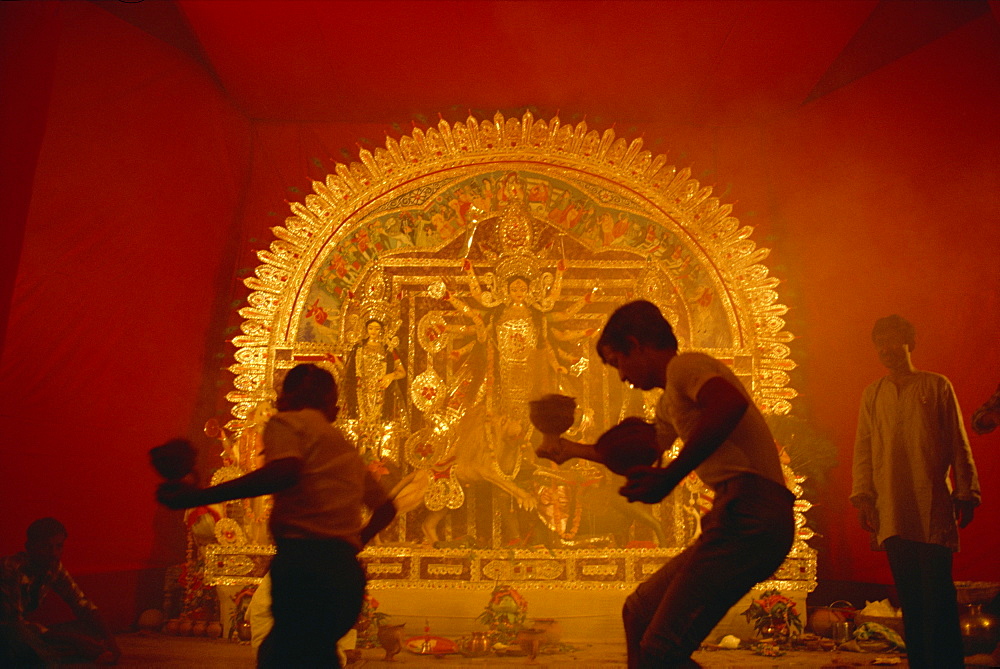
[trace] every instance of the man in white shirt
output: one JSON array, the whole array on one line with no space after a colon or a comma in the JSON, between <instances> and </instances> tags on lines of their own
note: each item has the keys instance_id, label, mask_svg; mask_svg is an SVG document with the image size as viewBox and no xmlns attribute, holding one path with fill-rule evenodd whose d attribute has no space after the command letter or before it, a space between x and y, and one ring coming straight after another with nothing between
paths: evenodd
<instances>
[{"instance_id":1,"label":"man in white shirt","mask_svg":"<svg viewBox=\"0 0 1000 669\"><path fill-rule=\"evenodd\" d=\"M915 346L915 328L899 315L878 319L871 334L880 361L890 373L868 386L863 393L854 452L851 502L858 510L862 527L873 534L873 548L886 550L903 614L909 666L932 669L962 668L964 664L955 588L952 579L952 554L958 550L958 528L969 524L981 499L977 474L955 393L946 376L915 369L910 356ZM954 490L948 474L954 476Z\"/></svg>"},{"instance_id":2,"label":"man in white shirt","mask_svg":"<svg viewBox=\"0 0 1000 669\"><path fill-rule=\"evenodd\" d=\"M287 372L275 407L280 411L268 421L263 434L265 465L243 476L203 489L185 481L169 481L159 486L156 499L171 508L187 508L274 493L274 503L269 524L277 549L270 566L272 630L262 642L257 655L257 668L290 667L338 667L342 665L336 651L336 642L354 625L361 610L366 582L365 571L355 555L396 517L396 508L367 468L351 442L332 424L337 416L337 389L332 373L315 365L301 363ZM363 519L363 506L372 511L366 523Z\"/></svg>"},{"instance_id":3,"label":"man in white shirt","mask_svg":"<svg viewBox=\"0 0 1000 669\"><path fill-rule=\"evenodd\" d=\"M713 508L702 520L702 533L691 545L640 585L627 599L623 611L630 669L698 666L689 657L728 610L759 582L768 578L782 564L794 539L793 495L785 485L777 448L764 418L732 371L723 363L703 353L679 353L672 328L656 306L644 300L623 305L611 315L596 345L603 362L617 369L622 381L644 390L663 388L656 412L656 448L662 455L679 437L684 444L677 457L664 467L634 466L624 472L628 480L620 491L629 501L660 502L693 470L715 493ZM602 441L613 442L611 448L633 450L627 439L599 440L597 445L582 444L546 434L538 454L560 463L574 456L614 465Z\"/></svg>"}]
</instances>

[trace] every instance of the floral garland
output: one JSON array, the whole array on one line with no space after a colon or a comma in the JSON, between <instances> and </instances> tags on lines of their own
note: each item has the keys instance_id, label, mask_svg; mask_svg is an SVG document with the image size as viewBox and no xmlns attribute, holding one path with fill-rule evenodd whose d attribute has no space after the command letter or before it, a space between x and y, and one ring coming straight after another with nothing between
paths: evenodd
<instances>
[{"instance_id":1,"label":"floral garland","mask_svg":"<svg viewBox=\"0 0 1000 669\"><path fill-rule=\"evenodd\" d=\"M199 516L206 513L212 515L213 519L218 520L217 512L207 507L199 507L186 514L186 542L185 559L178 577L178 581L183 593L180 615L181 619L213 619L217 617L218 604L214 587L206 585L203 580L204 560L191 530L192 526Z\"/></svg>"}]
</instances>

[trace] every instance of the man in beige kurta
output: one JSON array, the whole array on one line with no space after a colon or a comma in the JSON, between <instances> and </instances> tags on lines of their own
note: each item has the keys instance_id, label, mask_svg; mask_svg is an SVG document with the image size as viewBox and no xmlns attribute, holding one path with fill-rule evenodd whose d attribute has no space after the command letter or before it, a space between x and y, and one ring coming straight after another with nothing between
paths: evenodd
<instances>
[{"instance_id":1,"label":"man in beige kurta","mask_svg":"<svg viewBox=\"0 0 1000 669\"><path fill-rule=\"evenodd\" d=\"M871 334L880 360L890 373L867 387L863 393L854 450L852 504L859 509L862 526L873 534L873 546L886 550L903 612L909 666L939 669L964 666L955 588L952 579L952 553L958 550L958 529L970 523L981 498L976 469L953 388L946 376L914 369L910 356L916 342L913 326L897 315L878 320Z\"/></svg>"}]
</instances>

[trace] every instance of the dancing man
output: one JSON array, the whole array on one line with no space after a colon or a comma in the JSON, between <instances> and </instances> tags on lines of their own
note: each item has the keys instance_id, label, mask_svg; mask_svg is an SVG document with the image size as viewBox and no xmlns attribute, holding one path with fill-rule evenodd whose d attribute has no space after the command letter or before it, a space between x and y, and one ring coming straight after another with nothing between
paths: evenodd
<instances>
[{"instance_id":1,"label":"dancing man","mask_svg":"<svg viewBox=\"0 0 1000 669\"><path fill-rule=\"evenodd\" d=\"M791 547L794 535L793 493L786 487L775 443L764 418L732 371L725 364L703 353L680 353L672 328L655 305L645 300L623 305L611 315L598 340L597 351L604 363L617 369L621 380L643 390L664 389L656 410L655 451L662 454L679 438L684 442L678 456L665 467L636 466L626 469L627 483L619 490L629 501L660 502L693 470L716 493L713 508L702 520L703 531L693 543L644 582L627 598L623 612L630 669L699 666L689 657L729 609L758 583L768 578L781 565ZM573 442L555 435L545 435L538 454L560 463L575 456L615 467L621 460L619 450L646 450L649 444L635 444L630 438L601 440L595 445Z\"/></svg>"},{"instance_id":2,"label":"dancing man","mask_svg":"<svg viewBox=\"0 0 1000 669\"><path fill-rule=\"evenodd\" d=\"M157 491L158 500L170 508L179 509L274 493L274 504L269 524L278 549L270 567L274 625L258 652L257 667L340 667L335 644L355 623L362 607L366 576L355 555L395 517L396 509L350 442L331 424L337 416L337 390L332 374L314 365L304 364L289 370L276 403L279 412L267 422L263 435L265 466L236 479L203 489L181 482L164 482ZM362 505L374 510L367 524L362 523Z\"/></svg>"}]
</instances>

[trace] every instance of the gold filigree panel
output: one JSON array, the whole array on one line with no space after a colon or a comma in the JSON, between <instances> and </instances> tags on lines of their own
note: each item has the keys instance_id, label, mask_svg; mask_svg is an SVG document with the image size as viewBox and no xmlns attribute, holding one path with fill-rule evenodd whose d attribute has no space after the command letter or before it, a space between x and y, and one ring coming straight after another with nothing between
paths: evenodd
<instances>
[{"instance_id":1,"label":"gold filigree panel","mask_svg":"<svg viewBox=\"0 0 1000 669\"><path fill-rule=\"evenodd\" d=\"M650 414L655 396L628 396L593 357L592 338L617 304L642 297L657 303L672 322L684 349L704 350L729 363L766 415L788 415L795 392L789 385L793 363L775 279L763 263L769 253L750 240L752 231L690 174L615 132L536 119L529 112L520 118L469 119L420 130L339 166L292 210L246 284L251 289L237 346L231 428L239 433L253 408L273 396L276 376L302 360L329 367L348 388L345 427L374 466L385 467L404 480L403 492L447 519L440 538L446 543L464 533L477 552L460 558L403 547L369 549L369 572L375 579L414 582L505 580L627 584L644 578L668 553L643 554L640 547L612 558L623 538L606 543L587 524L589 506L613 504L593 493L608 482L584 466L552 471L533 462L522 410L537 386L521 382L540 367L551 368L554 388L580 398L582 413L576 435L589 438L628 413ZM577 550L570 561L538 555L515 561L483 557L518 533L504 525L516 506L529 509L563 547ZM634 522L662 528L655 551L679 550L696 532L701 493L694 487ZM798 500L799 539L780 579L815 581L815 561L803 515L809 502ZM416 523L403 517L391 537L402 544L413 540ZM364 368L390 383L384 393L363 386ZM519 320L501 315L518 303L527 315ZM786 473L799 494L801 480L789 469ZM424 538L439 538L423 519ZM521 443L505 447L513 432Z\"/></svg>"}]
</instances>

